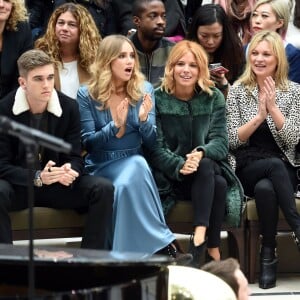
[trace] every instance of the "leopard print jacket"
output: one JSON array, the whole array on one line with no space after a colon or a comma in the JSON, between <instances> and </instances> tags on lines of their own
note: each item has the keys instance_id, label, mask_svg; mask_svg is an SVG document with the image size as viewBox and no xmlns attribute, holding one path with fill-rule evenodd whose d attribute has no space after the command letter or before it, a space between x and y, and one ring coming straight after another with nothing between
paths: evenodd
<instances>
[{"instance_id":1,"label":"leopard print jacket","mask_svg":"<svg viewBox=\"0 0 300 300\"><path fill-rule=\"evenodd\" d=\"M300 139L300 84L290 81L288 90L285 91L276 89L276 103L285 117L285 121L282 129L277 130L275 124L269 114L267 118L267 122L271 132L276 142L284 154L286 158L292 165L296 167L300 166L300 159L297 157L295 148ZM243 145L247 145L248 141L244 142L240 141L238 137L238 128L256 116L258 109L258 89L257 85L252 91L247 90L244 85L239 83L230 88L227 98L226 111L228 132L229 136L229 144L230 150L234 150ZM229 159L233 168L235 168L234 156L230 155Z\"/></svg>"}]
</instances>

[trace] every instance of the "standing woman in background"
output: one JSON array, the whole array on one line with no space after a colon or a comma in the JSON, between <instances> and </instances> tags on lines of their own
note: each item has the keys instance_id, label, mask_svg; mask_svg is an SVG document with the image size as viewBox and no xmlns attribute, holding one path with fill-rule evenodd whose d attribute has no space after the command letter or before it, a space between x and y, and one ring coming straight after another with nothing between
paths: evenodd
<instances>
[{"instance_id":1,"label":"standing woman in background","mask_svg":"<svg viewBox=\"0 0 300 300\"><path fill-rule=\"evenodd\" d=\"M251 32L250 19L254 4L255 4L256 0L213 0L213 4L218 4L222 6L228 16L230 22L241 40L243 45L247 44L251 38Z\"/></svg>"},{"instance_id":2,"label":"standing woman in background","mask_svg":"<svg viewBox=\"0 0 300 300\"><path fill-rule=\"evenodd\" d=\"M255 5L252 13L251 20L251 25L253 34L260 32L262 30L269 30L276 31L281 37L283 41L288 62L288 78L293 81L300 83L300 49L297 48L290 43L287 43L285 40L290 18L291 10L290 1L286 0L258 0Z\"/></svg>"},{"instance_id":3,"label":"standing woman in background","mask_svg":"<svg viewBox=\"0 0 300 300\"><path fill-rule=\"evenodd\" d=\"M101 37L92 17L85 7L78 4L70 3L62 5L55 9L50 18L45 35L38 39L35 43L35 48L45 51L50 57L54 59L57 64L55 76L55 88L72 98L76 99L78 90L80 85L86 82L90 79L90 72L89 67L94 61L96 57L101 40Z\"/></svg>"},{"instance_id":4,"label":"standing woman in background","mask_svg":"<svg viewBox=\"0 0 300 300\"><path fill-rule=\"evenodd\" d=\"M30 27L28 22L27 11L23 0L11 0L9 1L0 1L0 78L0 99L19 86L18 81L19 73L18 75L17 60L21 54L30 49L32 49L33 45Z\"/></svg>"},{"instance_id":5,"label":"standing woman in background","mask_svg":"<svg viewBox=\"0 0 300 300\"><path fill-rule=\"evenodd\" d=\"M244 53L242 44L237 34L234 30L224 10L220 5L211 4L207 4L201 6L194 15L187 38L200 44L205 50L209 58L209 64L216 63L221 63L222 66L230 71L227 73L211 73L211 78L215 83L217 88L218 88L226 95L228 91L228 85L233 83L239 76L242 72L244 65Z\"/></svg>"}]
</instances>

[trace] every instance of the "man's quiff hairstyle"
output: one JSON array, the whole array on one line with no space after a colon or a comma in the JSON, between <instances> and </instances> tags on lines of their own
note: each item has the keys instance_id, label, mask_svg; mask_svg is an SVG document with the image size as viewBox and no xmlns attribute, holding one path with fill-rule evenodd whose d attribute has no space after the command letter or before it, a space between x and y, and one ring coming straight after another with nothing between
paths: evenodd
<instances>
[{"instance_id":1,"label":"man's quiff hairstyle","mask_svg":"<svg viewBox=\"0 0 300 300\"><path fill-rule=\"evenodd\" d=\"M54 62L44 51L36 49L32 49L25 52L21 55L17 61L18 68L20 76L25 77L27 76L28 72L38 67L42 67L46 65L54 64Z\"/></svg>"}]
</instances>

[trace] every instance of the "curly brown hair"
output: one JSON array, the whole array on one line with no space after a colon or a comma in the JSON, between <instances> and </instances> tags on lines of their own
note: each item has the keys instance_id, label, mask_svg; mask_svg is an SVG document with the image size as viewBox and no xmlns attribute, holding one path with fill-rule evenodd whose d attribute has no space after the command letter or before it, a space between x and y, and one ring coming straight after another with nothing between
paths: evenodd
<instances>
[{"instance_id":1,"label":"curly brown hair","mask_svg":"<svg viewBox=\"0 0 300 300\"><path fill-rule=\"evenodd\" d=\"M12 3L12 9L9 17L6 23L6 30L11 31L16 31L18 30L18 26L17 26L19 22L23 22L28 20L28 15L27 10L25 6L24 1L20 0L9 0L10 3Z\"/></svg>"},{"instance_id":2,"label":"curly brown hair","mask_svg":"<svg viewBox=\"0 0 300 300\"><path fill-rule=\"evenodd\" d=\"M73 15L76 20L78 24L79 32L79 42L78 46L79 62L80 66L86 71L90 73L89 70L90 65L93 63L96 57L102 38L92 16L84 6L77 4L71 3L67 3L62 5L55 9L50 18L48 24L47 29L44 35L35 42L35 47L44 51L54 59L56 63L62 63L61 55L60 50L60 43L55 33L56 24L58 19L60 15L68 11Z\"/></svg>"}]
</instances>

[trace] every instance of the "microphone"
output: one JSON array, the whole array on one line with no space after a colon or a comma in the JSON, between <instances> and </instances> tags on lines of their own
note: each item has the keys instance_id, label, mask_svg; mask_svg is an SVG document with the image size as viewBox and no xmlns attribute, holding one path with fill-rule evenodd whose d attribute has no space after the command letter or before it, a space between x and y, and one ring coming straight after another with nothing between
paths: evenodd
<instances>
[{"instance_id":1,"label":"microphone","mask_svg":"<svg viewBox=\"0 0 300 300\"><path fill-rule=\"evenodd\" d=\"M41 145L54 151L66 153L67 154L71 152L72 146L70 143L68 143L61 139L49 134L45 133L41 131L24 125L18 122L14 121L9 118L5 116L0 116L0 132L6 134L18 137L20 139L32 140Z\"/></svg>"}]
</instances>

